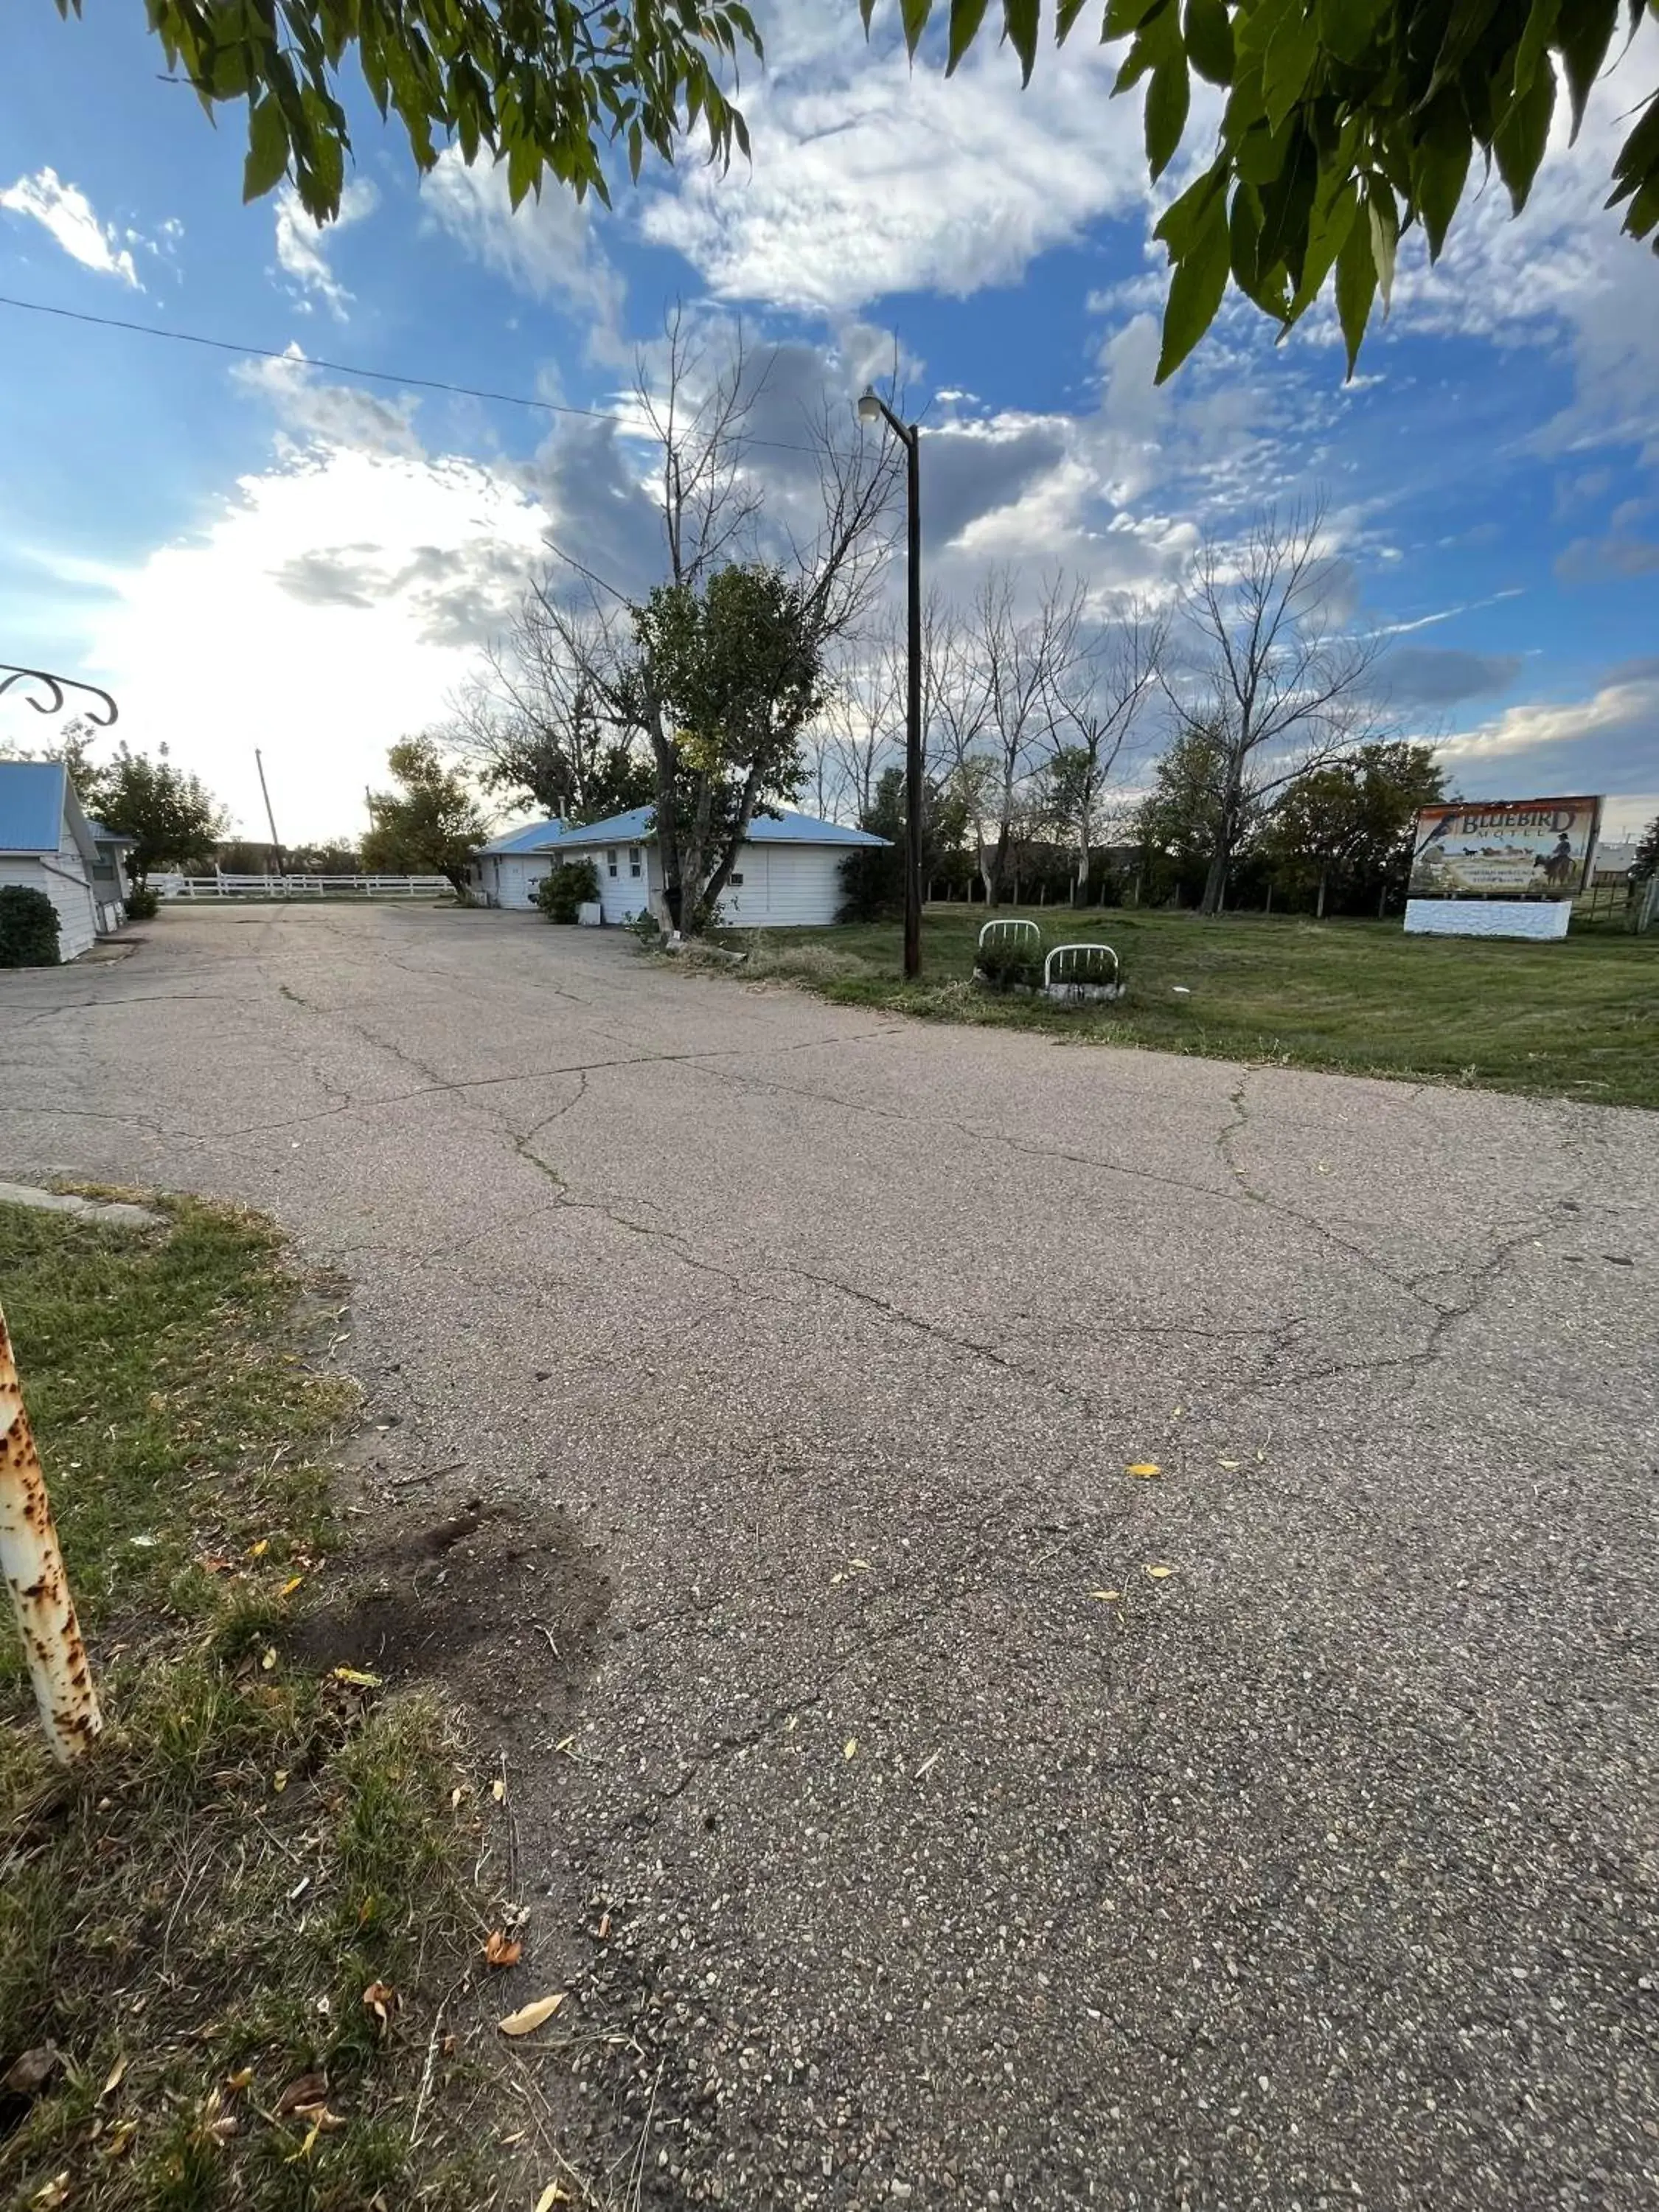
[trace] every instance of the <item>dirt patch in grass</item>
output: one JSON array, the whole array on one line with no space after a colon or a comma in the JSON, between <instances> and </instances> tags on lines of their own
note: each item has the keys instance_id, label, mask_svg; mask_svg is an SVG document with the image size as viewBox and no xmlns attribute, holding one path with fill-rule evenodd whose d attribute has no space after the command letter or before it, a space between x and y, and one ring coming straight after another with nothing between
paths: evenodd
<instances>
[{"instance_id":1,"label":"dirt patch in grass","mask_svg":"<svg viewBox=\"0 0 1659 2212\"><path fill-rule=\"evenodd\" d=\"M605 1583L564 1522L473 1510L353 1552L336 1478L358 1419L350 1386L316 1369L315 1349L340 1332L337 1292L295 1279L270 1226L249 1215L173 1202L161 1227L124 1230L0 1205L0 1281L103 1705L106 1729L93 1756L66 1776L45 1751L9 1620L0 1625L0 2203L104 2212L456 2212L535 2200L557 2173L574 2203L606 2202L561 2163L556 2073L532 2079L494 2021L547 1987L555 1963L517 1906L511 1803L469 1705L504 1712L515 1686L502 1633L559 1644L561 1711L574 1705L605 1608ZM492 1972L483 1955L489 1935L521 1946L521 1964Z\"/></svg>"},{"instance_id":2,"label":"dirt patch in grass","mask_svg":"<svg viewBox=\"0 0 1659 2212\"><path fill-rule=\"evenodd\" d=\"M609 1579L565 1514L527 1510L474 1498L461 1514L355 1552L344 1570L345 1584L294 1625L286 1646L295 1656L326 1670L341 1664L374 1673L390 1684L441 1678L485 1719L507 1723L519 1717L524 1698L523 1646L532 1643L538 1694L555 1700L558 1720L569 1719L594 1662L599 1636L610 1601Z\"/></svg>"}]
</instances>

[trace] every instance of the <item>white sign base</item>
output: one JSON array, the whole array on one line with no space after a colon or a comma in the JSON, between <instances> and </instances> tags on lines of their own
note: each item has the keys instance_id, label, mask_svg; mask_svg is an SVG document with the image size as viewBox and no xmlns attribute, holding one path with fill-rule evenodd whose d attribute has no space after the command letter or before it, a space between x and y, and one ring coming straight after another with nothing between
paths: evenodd
<instances>
[{"instance_id":1,"label":"white sign base","mask_svg":"<svg viewBox=\"0 0 1659 2212\"><path fill-rule=\"evenodd\" d=\"M1555 941L1567 936L1572 903L1571 900L1408 899L1404 924L1406 933L1487 938L1511 938Z\"/></svg>"}]
</instances>

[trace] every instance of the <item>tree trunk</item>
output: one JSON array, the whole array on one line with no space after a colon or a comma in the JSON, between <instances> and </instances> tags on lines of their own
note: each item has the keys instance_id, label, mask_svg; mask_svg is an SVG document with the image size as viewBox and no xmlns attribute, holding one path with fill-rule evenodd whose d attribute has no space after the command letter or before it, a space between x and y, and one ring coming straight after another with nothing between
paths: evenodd
<instances>
[{"instance_id":1,"label":"tree trunk","mask_svg":"<svg viewBox=\"0 0 1659 2212\"><path fill-rule=\"evenodd\" d=\"M1220 915L1224 908L1225 891L1231 857L1226 834L1224 830L1211 860L1198 910L1201 916L1212 917Z\"/></svg>"},{"instance_id":2,"label":"tree trunk","mask_svg":"<svg viewBox=\"0 0 1659 2212\"><path fill-rule=\"evenodd\" d=\"M1328 868L1321 866L1318 882L1316 919L1322 921L1325 918L1328 887Z\"/></svg>"}]
</instances>

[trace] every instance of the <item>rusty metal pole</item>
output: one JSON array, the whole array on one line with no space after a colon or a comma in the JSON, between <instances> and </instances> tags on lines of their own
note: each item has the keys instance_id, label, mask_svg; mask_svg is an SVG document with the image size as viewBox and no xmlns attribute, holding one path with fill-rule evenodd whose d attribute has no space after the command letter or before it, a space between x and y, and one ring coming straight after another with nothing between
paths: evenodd
<instances>
[{"instance_id":1,"label":"rusty metal pole","mask_svg":"<svg viewBox=\"0 0 1659 2212\"><path fill-rule=\"evenodd\" d=\"M67 1765L86 1754L103 1726L51 1512L44 1476L27 1415L3 1311L0 1310L0 1566L10 1590L41 1721L56 1758Z\"/></svg>"}]
</instances>

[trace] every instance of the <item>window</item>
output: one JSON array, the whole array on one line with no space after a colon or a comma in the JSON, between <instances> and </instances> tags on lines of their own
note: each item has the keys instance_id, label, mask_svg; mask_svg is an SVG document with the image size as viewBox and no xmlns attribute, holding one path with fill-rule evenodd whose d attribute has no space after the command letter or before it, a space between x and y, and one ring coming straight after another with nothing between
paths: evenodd
<instances>
[{"instance_id":1,"label":"window","mask_svg":"<svg viewBox=\"0 0 1659 2212\"><path fill-rule=\"evenodd\" d=\"M740 872L732 872L728 878L728 886L734 888L740 888L744 882L744 874Z\"/></svg>"},{"instance_id":2,"label":"window","mask_svg":"<svg viewBox=\"0 0 1659 2212\"><path fill-rule=\"evenodd\" d=\"M607 874L610 878L616 879L618 876L618 854L616 848L608 848L605 855Z\"/></svg>"},{"instance_id":3,"label":"window","mask_svg":"<svg viewBox=\"0 0 1659 2212\"><path fill-rule=\"evenodd\" d=\"M641 876L641 854L640 847L633 846L629 848L629 860L630 877L636 879Z\"/></svg>"}]
</instances>

